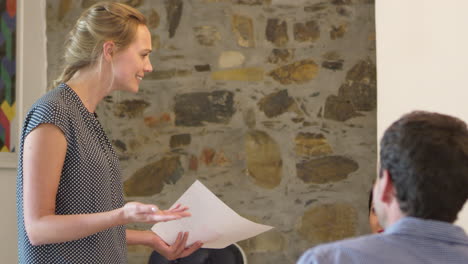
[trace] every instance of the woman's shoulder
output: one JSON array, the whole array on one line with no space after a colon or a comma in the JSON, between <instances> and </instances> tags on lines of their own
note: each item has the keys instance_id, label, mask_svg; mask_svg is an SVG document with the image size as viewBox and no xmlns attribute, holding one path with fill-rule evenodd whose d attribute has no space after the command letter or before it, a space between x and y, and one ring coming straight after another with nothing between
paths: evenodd
<instances>
[{"instance_id":1,"label":"woman's shoulder","mask_svg":"<svg viewBox=\"0 0 468 264\"><path fill-rule=\"evenodd\" d=\"M32 105L27 114L25 122L28 123L34 121L41 123L54 123L67 124L69 119L73 119L69 112L73 112L72 108L74 107L72 96L68 90L69 88L63 84L49 91L40 98Z\"/></svg>"},{"instance_id":2,"label":"woman's shoulder","mask_svg":"<svg viewBox=\"0 0 468 264\"><path fill-rule=\"evenodd\" d=\"M69 93L68 88L65 84L61 84L53 89L49 91L36 101L31 108L32 111L42 110L45 111L62 111L66 109L70 106L71 97Z\"/></svg>"}]
</instances>

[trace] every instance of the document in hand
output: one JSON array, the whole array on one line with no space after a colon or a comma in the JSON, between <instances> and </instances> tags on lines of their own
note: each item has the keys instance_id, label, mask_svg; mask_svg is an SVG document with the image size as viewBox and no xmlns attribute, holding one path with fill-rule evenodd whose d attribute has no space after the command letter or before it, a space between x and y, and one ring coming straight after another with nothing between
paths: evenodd
<instances>
[{"instance_id":1,"label":"document in hand","mask_svg":"<svg viewBox=\"0 0 468 264\"><path fill-rule=\"evenodd\" d=\"M197 241L201 241L204 243L203 248L224 248L236 242L252 237L269 230L274 227L255 223L244 218L239 215L225 204L198 180L191 185L191 186L176 202L173 206L177 204L181 204L189 207L189 211L193 216L173 221L158 223L153 226L151 230L160 236L166 243L170 245L174 243L179 232L189 232L189 237L186 245L190 245Z\"/></svg>"}]
</instances>

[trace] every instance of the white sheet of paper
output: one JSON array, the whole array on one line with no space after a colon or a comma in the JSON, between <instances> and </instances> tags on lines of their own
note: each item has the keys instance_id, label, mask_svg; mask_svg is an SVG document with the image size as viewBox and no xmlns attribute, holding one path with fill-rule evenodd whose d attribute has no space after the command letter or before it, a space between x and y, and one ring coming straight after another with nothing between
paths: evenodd
<instances>
[{"instance_id":1,"label":"white sheet of paper","mask_svg":"<svg viewBox=\"0 0 468 264\"><path fill-rule=\"evenodd\" d=\"M189 211L193 216L173 221L157 223L150 229L157 234L168 244L172 245L175 241L179 232L189 232L189 237L186 245L190 245L197 241L201 241L204 243L203 248L224 248L236 242L252 237L269 230L274 227L258 224L244 218L239 215L225 204L200 182L197 179L175 203L171 208L178 204L189 207Z\"/></svg>"}]
</instances>

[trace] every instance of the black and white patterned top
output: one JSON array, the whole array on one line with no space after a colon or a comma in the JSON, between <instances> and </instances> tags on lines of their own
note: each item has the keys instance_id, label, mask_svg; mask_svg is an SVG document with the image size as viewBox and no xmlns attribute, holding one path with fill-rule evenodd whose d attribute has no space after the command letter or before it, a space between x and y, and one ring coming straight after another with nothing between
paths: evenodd
<instances>
[{"instance_id":1,"label":"black and white patterned top","mask_svg":"<svg viewBox=\"0 0 468 264\"><path fill-rule=\"evenodd\" d=\"M62 243L33 246L28 239L24 224L23 205L23 148L24 140L29 133L40 124L47 123L53 124L60 128L64 134L67 141L67 149L56 198L56 214L61 215L98 213L112 210L124 206L123 193L123 186L118 159L95 114L88 111L76 93L67 84L62 84L46 94L35 103L27 114L22 130L17 181L17 214L19 259L19 263L126 263L127 255L125 227L120 225L78 240Z\"/></svg>"}]
</instances>

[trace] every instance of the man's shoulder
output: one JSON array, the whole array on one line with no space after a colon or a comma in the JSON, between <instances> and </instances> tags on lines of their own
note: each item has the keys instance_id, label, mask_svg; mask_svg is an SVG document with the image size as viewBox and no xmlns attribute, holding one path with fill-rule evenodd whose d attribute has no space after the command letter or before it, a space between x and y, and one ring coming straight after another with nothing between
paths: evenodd
<instances>
[{"instance_id":1,"label":"man's shoulder","mask_svg":"<svg viewBox=\"0 0 468 264\"><path fill-rule=\"evenodd\" d=\"M454 234L453 230L450 235L441 235L451 229L443 228L431 229L426 226L416 232L414 228L409 228L406 224L404 228L395 226L393 231L389 229L382 234L371 235L320 245L306 251L299 260L297 264L339 263L409 263L413 264L418 263L451 263L466 263L468 252L466 245L466 236L464 233L460 234Z\"/></svg>"},{"instance_id":2,"label":"man's shoulder","mask_svg":"<svg viewBox=\"0 0 468 264\"><path fill-rule=\"evenodd\" d=\"M354 238L320 245L312 248L306 251L299 260L297 264L316 263L362 263L358 260L365 259L369 260L377 252L380 247L380 250L385 242L384 235L367 235L358 238Z\"/></svg>"}]
</instances>

